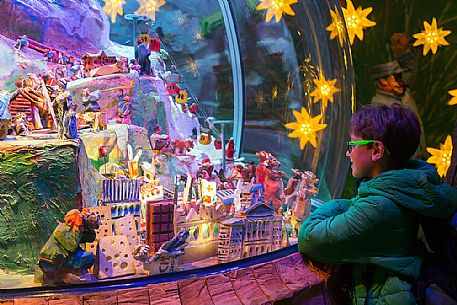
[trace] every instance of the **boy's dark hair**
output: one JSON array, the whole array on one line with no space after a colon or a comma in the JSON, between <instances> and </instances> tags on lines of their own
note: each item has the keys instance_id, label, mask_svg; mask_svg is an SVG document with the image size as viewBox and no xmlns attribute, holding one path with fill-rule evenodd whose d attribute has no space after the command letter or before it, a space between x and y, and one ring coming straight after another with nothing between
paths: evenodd
<instances>
[{"instance_id":1,"label":"boy's dark hair","mask_svg":"<svg viewBox=\"0 0 457 305\"><path fill-rule=\"evenodd\" d=\"M365 140L377 140L383 143L387 149L389 158L393 167L399 168L405 164L413 155L418 147L421 133L419 120L414 112L398 103L386 105L382 104L364 106L352 116L349 125L349 132L353 135L360 137Z\"/></svg>"}]
</instances>

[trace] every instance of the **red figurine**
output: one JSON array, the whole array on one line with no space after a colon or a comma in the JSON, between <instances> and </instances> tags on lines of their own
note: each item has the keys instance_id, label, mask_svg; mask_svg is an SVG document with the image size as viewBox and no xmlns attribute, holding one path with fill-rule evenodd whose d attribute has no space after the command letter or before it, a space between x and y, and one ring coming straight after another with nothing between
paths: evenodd
<instances>
[{"instance_id":1,"label":"red figurine","mask_svg":"<svg viewBox=\"0 0 457 305\"><path fill-rule=\"evenodd\" d=\"M160 48L161 44L159 39L157 38L153 38L150 40L149 49L154 52L159 52L160 50Z\"/></svg>"},{"instance_id":2,"label":"red figurine","mask_svg":"<svg viewBox=\"0 0 457 305\"><path fill-rule=\"evenodd\" d=\"M173 96L178 94L180 91L180 89L178 85L174 83L170 83L172 84L167 84L166 89L169 94L169 95Z\"/></svg>"},{"instance_id":3,"label":"red figurine","mask_svg":"<svg viewBox=\"0 0 457 305\"><path fill-rule=\"evenodd\" d=\"M226 145L226 159L229 160L234 160L235 147L234 146L234 139L235 138L231 137Z\"/></svg>"},{"instance_id":4,"label":"red figurine","mask_svg":"<svg viewBox=\"0 0 457 305\"><path fill-rule=\"evenodd\" d=\"M189 110L192 114L196 114L197 112L197 107L196 103L192 103L189 109Z\"/></svg>"}]
</instances>

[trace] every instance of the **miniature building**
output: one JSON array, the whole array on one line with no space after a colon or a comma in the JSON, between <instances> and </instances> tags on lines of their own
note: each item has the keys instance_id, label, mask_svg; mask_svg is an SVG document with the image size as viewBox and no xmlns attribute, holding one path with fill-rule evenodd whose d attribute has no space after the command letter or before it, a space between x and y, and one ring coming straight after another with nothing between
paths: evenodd
<instances>
[{"instance_id":1,"label":"miniature building","mask_svg":"<svg viewBox=\"0 0 457 305\"><path fill-rule=\"evenodd\" d=\"M282 232L282 217L278 216L275 216L273 220L273 226L272 231L273 229L272 236L272 251L274 251L278 250L282 248L283 235Z\"/></svg>"},{"instance_id":2,"label":"miniature building","mask_svg":"<svg viewBox=\"0 0 457 305\"><path fill-rule=\"evenodd\" d=\"M241 256L242 250L243 238L244 220L240 219L233 218L225 221L221 223L219 235L218 256L218 262L228 262L239 259Z\"/></svg>"},{"instance_id":3,"label":"miniature building","mask_svg":"<svg viewBox=\"0 0 457 305\"><path fill-rule=\"evenodd\" d=\"M97 251L97 262L95 266L95 274L98 279L104 279L111 278L133 274L135 273L133 256L131 253L127 237L119 235L117 236L106 236L100 239Z\"/></svg>"},{"instance_id":4,"label":"miniature building","mask_svg":"<svg viewBox=\"0 0 457 305\"><path fill-rule=\"evenodd\" d=\"M124 178L108 179L106 178L101 180L102 188L101 204L104 205L111 206L112 218L117 218L128 215L133 215L139 218L140 208L140 180L135 178L130 179Z\"/></svg>"},{"instance_id":5,"label":"miniature building","mask_svg":"<svg viewBox=\"0 0 457 305\"><path fill-rule=\"evenodd\" d=\"M244 210L251 205L252 198L251 193L252 184L249 183L245 183L242 188L240 199L241 205L241 210Z\"/></svg>"},{"instance_id":6,"label":"miniature building","mask_svg":"<svg viewBox=\"0 0 457 305\"><path fill-rule=\"evenodd\" d=\"M244 211L240 216L221 223L219 239L218 258L220 263L228 262L236 259L245 258L270 252L281 248L282 234L282 217L274 215L274 209L264 203L259 203Z\"/></svg>"},{"instance_id":7,"label":"miniature building","mask_svg":"<svg viewBox=\"0 0 457 305\"><path fill-rule=\"evenodd\" d=\"M127 239L131 250L131 254L133 254L136 248L139 244L139 241L138 234L135 222L134 217L133 215L128 215L114 220L113 222L115 235L121 235L126 236Z\"/></svg>"},{"instance_id":8,"label":"miniature building","mask_svg":"<svg viewBox=\"0 0 457 305\"><path fill-rule=\"evenodd\" d=\"M200 209L200 213L198 215L193 208L189 214L194 213L194 217L190 217L187 214L187 220L186 218L184 210L178 209L176 211L175 232L178 232L182 229L190 229L190 236L187 241L190 243L186 246L185 254L180 259L183 263L195 261L217 256L218 250L220 221L225 220L225 218L220 219L215 206L211 205Z\"/></svg>"},{"instance_id":9,"label":"miniature building","mask_svg":"<svg viewBox=\"0 0 457 305\"><path fill-rule=\"evenodd\" d=\"M160 201L150 201L146 203L146 219L147 233L146 237L147 243L150 247L150 255L154 254L159 249L162 244L174 237L174 226L173 222L174 218L174 204L172 200L162 200Z\"/></svg>"},{"instance_id":10,"label":"miniature building","mask_svg":"<svg viewBox=\"0 0 457 305\"><path fill-rule=\"evenodd\" d=\"M230 189L221 189L217 191L217 197L225 204L229 204L233 203L235 195L234 190Z\"/></svg>"},{"instance_id":11,"label":"miniature building","mask_svg":"<svg viewBox=\"0 0 457 305\"><path fill-rule=\"evenodd\" d=\"M16 98L12 100L9 106L10 113L12 118L16 118L20 113L25 113L26 115L28 125L31 126L33 125L32 120L32 109L30 101L27 98L23 97L20 93Z\"/></svg>"},{"instance_id":12,"label":"miniature building","mask_svg":"<svg viewBox=\"0 0 457 305\"><path fill-rule=\"evenodd\" d=\"M84 72L86 76L90 76L90 71L93 69L106 65L112 65L117 63L117 58L114 56L107 56L104 51L101 51L95 54L87 53L82 56L83 64L84 68Z\"/></svg>"},{"instance_id":13,"label":"miniature building","mask_svg":"<svg viewBox=\"0 0 457 305\"><path fill-rule=\"evenodd\" d=\"M124 202L134 202L139 201L140 187L140 183L139 179L134 179L119 178L115 179L102 179L102 202L108 204Z\"/></svg>"},{"instance_id":14,"label":"miniature building","mask_svg":"<svg viewBox=\"0 0 457 305\"><path fill-rule=\"evenodd\" d=\"M102 206L100 207L91 207L87 208L89 212L94 214L100 217L100 224L99 228L95 230L96 232L96 238L94 242L90 243L86 243L86 250L91 252L95 254L97 253L97 246L100 239L106 236L113 236L111 212L110 207L106 206Z\"/></svg>"},{"instance_id":15,"label":"miniature building","mask_svg":"<svg viewBox=\"0 0 457 305\"><path fill-rule=\"evenodd\" d=\"M33 117L32 108L32 104L36 106L41 109L44 109L44 99L43 95L39 92L29 87L25 88L19 88L16 92L18 93L13 95L9 107L10 114L13 119L18 117L19 114L23 113L26 115L27 123L29 127L33 126L37 130L41 124L41 123L34 122ZM48 122L53 121L48 113L47 118Z\"/></svg>"}]
</instances>

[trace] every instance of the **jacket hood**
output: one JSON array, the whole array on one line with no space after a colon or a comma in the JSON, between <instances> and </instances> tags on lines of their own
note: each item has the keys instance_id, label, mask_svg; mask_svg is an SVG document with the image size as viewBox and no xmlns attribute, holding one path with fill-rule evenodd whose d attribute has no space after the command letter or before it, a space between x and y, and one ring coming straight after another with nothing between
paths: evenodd
<instances>
[{"instance_id":1,"label":"jacket hood","mask_svg":"<svg viewBox=\"0 0 457 305\"><path fill-rule=\"evenodd\" d=\"M362 183L358 192L360 197L377 195L385 197L391 200L395 203L408 209L412 210L421 215L432 217L448 217L457 211L457 189L454 188L442 182L435 168L426 161L414 161L410 161L404 169L387 171L374 178L369 181Z\"/></svg>"}]
</instances>

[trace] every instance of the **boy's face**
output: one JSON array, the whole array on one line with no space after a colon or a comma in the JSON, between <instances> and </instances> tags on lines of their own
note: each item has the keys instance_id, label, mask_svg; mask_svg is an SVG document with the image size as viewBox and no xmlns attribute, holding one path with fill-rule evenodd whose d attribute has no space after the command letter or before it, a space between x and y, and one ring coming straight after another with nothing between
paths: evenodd
<instances>
[{"instance_id":1,"label":"boy's face","mask_svg":"<svg viewBox=\"0 0 457 305\"><path fill-rule=\"evenodd\" d=\"M357 178L373 177L374 163L372 159L372 145L358 145L353 147L352 148L352 152L346 152L346 156L350 158L351 164L352 175ZM362 138L351 134L351 141L359 141L363 140Z\"/></svg>"}]
</instances>

